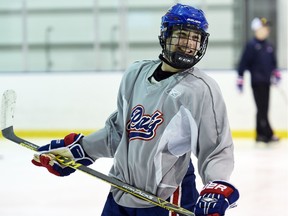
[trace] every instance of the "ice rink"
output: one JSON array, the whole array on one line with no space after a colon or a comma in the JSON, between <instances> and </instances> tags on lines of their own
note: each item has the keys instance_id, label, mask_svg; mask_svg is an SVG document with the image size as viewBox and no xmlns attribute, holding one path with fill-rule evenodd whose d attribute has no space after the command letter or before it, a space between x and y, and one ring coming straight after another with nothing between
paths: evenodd
<instances>
[{"instance_id":1,"label":"ice rink","mask_svg":"<svg viewBox=\"0 0 288 216\"><path fill-rule=\"evenodd\" d=\"M66 215L73 216L85 215L100 216L102 208L104 204L110 186L106 183L77 171L71 176L62 178L51 175L45 170L32 165L30 161L34 153L29 150L4 139L0 139L0 168L1 172L0 183L0 216L62 216ZM239 188L241 197L238 203L238 207L227 211L227 216L254 216L258 215L265 216L288 215L286 208L288 204L287 196L288 192L288 140L282 140L280 143L267 147L263 145L257 145L251 140L238 139L233 141L235 142L235 170L232 177L231 182ZM100 172L107 173L111 164L111 159L99 159L92 167ZM36 140L32 139L31 141L39 145L45 144L50 140ZM198 188L203 187L198 176L198 178Z\"/></svg>"}]
</instances>

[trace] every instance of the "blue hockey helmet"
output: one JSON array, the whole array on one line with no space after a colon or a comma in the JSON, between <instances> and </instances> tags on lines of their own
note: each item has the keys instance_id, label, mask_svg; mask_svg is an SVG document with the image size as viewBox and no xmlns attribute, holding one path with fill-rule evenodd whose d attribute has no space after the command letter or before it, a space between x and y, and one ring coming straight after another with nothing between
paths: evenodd
<instances>
[{"instance_id":1,"label":"blue hockey helmet","mask_svg":"<svg viewBox=\"0 0 288 216\"><path fill-rule=\"evenodd\" d=\"M170 8L167 12L162 18L159 40L161 45L163 49L160 55L160 59L175 68L182 69L186 69L191 67L198 63L205 53L207 48L208 42L209 33L207 33L208 27L208 23L202 10L195 8L191 6L180 4L178 3ZM174 30L186 31L186 33L191 34L188 32L195 32L201 35L200 43L192 54L187 54L187 52L183 52L183 50L190 49L186 43L186 47L180 49L175 51L171 49L171 45L176 45L174 39L174 44L171 44L171 40L172 34ZM181 38L179 36L179 41Z\"/></svg>"}]
</instances>

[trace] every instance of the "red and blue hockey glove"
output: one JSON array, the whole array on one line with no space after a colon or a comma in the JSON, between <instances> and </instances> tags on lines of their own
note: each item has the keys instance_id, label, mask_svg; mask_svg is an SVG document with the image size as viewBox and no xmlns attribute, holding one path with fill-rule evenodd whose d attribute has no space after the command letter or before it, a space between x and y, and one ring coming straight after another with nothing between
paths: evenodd
<instances>
[{"instance_id":1,"label":"red and blue hockey glove","mask_svg":"<svg viewBox=\"0 0 288 216\"><path fill-rule=\"evenodd\" d=\"M196 216L221 216L225 215L225 210L226 212L227 208L231 208L236 206L236 202L239 198L239 193L237 189L232 185L226 182L222 181L214 181L207 184L200 193L200 195L197 201L194 212Z\"/></svg>"},{"instance_id":2,"label":"red and blue hockey glove","mask_svg":"<svg viewBox=\"0 0 288 216\"><path fill-rule=\"evenodd\" d=\"M243 91L243 87L244 81L243 76L238 76L237 81L236 79L236 84L239 91L241 94Z\"/></svg>"},{"instance_id":3,"label":"red and blue hockey glove","mask_svg":"<svg viewBox=\"0 0 288 216\"><path fill-rule=\"evenodd\" d=\"M76 170L66 166L60 165L55 159L54 161L55 155L59 155L63 156L68 157L74 160L78 163L80 163L86 166L90 165L95 161L86 154L79 142L84 136L81 134L72 133L68 135L63 139L57 140L53 140L48 144L43 146L38 149L39 154L34 155L32 162L34 165L44 167L51 173L58 176L65 176L69 175Z\"/></svg>"},{"instance_id":4,"label":"red and blue hockey glove","mask_svg":"<svg viewBox=\"0 0 288 216\"><path fill-rule=\"evenodd\" d=\"M278 70L274 70L272 74L271 81L271 83L277 86L280 82L281 80L281 72Z\"/></svg>"}]
</instances>

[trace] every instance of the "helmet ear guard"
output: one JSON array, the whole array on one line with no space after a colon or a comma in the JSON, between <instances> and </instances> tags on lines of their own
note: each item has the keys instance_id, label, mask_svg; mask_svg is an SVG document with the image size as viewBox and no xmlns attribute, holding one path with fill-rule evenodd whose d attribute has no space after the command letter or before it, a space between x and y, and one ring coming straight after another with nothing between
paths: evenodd
<instances>
[{"instance_id":1,"label":"helmet ear guard","mask_svg":"<svg viewBox=\"0 0 288 216\"><path fill-rule=\"evenodd\" d=\"M161 30L159 38L159 41L162 48L162 52L159 57L162 60L169 65L175 68L180 69L186 69L192 67L201 60L205 53L207 48L208 42L209 33L205 32L208 28L208 23L204 15L203 11L194 8L190 6L180 4L176 4L176 5L170 8L166 14L162 17ZM181 31L189 35L193 33L194 35L197 34L201 37L199 41L194 40L194 43L197 43L197 47L192 47L188 45L188 40L186 37L184 40L187 40L187 44L184 46L178 41L183 40L181 35ZM178 38L172 36L174 31L180 31L180 34ZM181 49L172 49L171 46L181 47ZM187 50L193 50L193 55L190 51L188 53ZM174 43L176 39L179 43ZM170 41L174 41L173 43Z\"/></svg>"}]
</instances>

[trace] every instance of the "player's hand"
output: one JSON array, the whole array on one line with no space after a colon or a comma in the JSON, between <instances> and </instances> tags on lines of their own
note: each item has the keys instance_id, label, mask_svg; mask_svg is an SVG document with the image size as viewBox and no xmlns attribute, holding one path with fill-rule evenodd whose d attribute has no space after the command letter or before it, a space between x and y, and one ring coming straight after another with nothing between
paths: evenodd
<instances>
[{"instance_id":1,"label":"player's hand","mask_svg":"<svg viewBox=\"0 0 288 216\"><path fill-rule=\"evenodd\" d=\"M238 76L237 81L236 79L236 84L239 92L242 93L243 93L243 87L244 81L243 76Z\"/></svg>"},{"instance_id":2,"label":"player's hand","mask_svg":"<svg viewBox=\"0 0 288 216\"><path fill-rule=\"evenodd\" d=\"M38 151L40 154L36 154L32 160L32 163L37 166L45 167L51 173L58 176L65 176L69 175L75 171L74 169L69 167L60 165L55 159L55 155L59 155L71 158L77 162L87 166L93 163L95 161L86 154L79 142L84 136L81 134L72 133L68 135L63 139L57 140L52 140L49 144L39 147Z\"/></svg>"},{"instance_id":3,"label":"player's hand","mask_svg":"<svg viewBox=\"0 0 288 216\"><path fill-rule=\"evenodd\" d=\"M197 201L194 212L196 216L220 216L225 215L225 210L226 212L227 208L231 208L236 206L236 202L239 198L239 193L237 189L232 185L224 181L214 181L207 184L200 193L200 195Z\"/></svg>"},{"instance_id":4,"label":"player's hand","mask_svg":"<svg viewBox=\"0 0 288 216\"><path fill-rule=\"evenodd\" d=\"M272 74L271 81L272 84L277 86L280 82L281 80L281 72L278 70L274 70Z\"/></svg>"}]
</instances>

